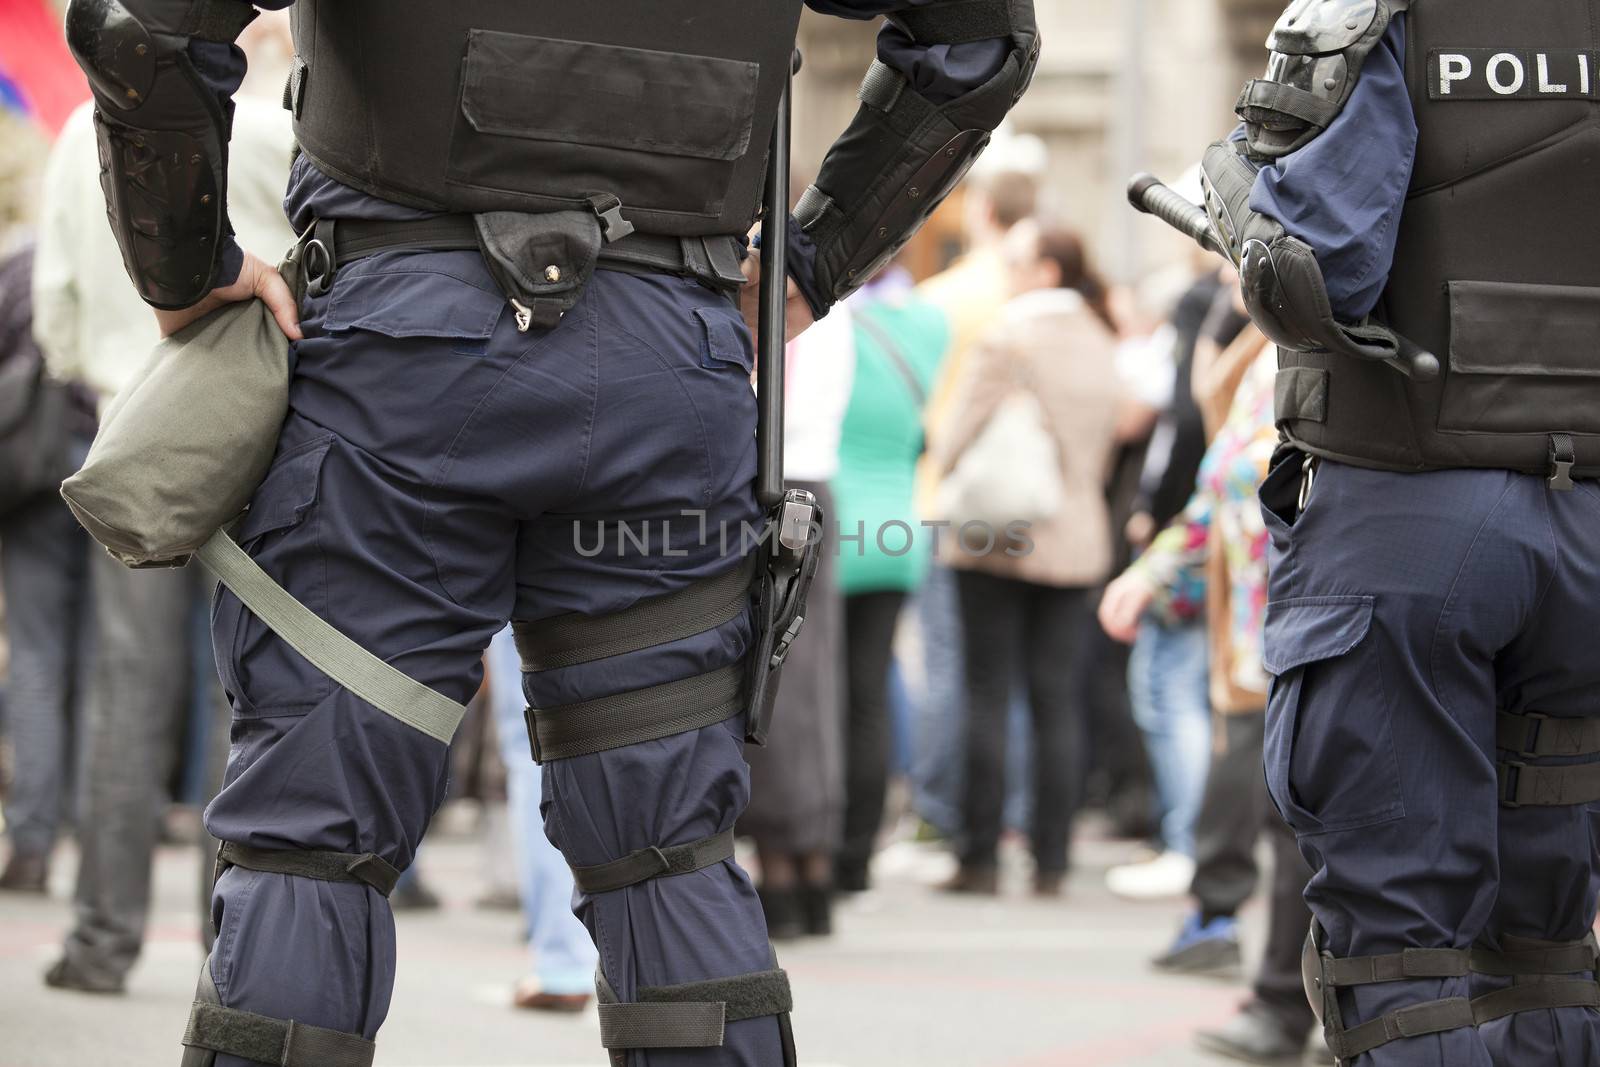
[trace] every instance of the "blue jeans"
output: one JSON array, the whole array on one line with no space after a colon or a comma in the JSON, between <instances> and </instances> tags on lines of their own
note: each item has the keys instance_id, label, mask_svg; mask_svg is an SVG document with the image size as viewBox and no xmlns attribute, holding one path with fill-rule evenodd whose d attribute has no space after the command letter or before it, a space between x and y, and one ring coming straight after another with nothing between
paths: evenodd
<instances>
[{"instance_id":1,"label":"blue jeans","mask_svg":"<svg viewBox=\"0 0 1600 1067\"><path fill-rule=\"evenodd\" d=\"M1202 621L1169 626L1147 619L1141 625L1129 664L1128 683L1134 719L1145 735L1162 812L1161 833L1165 849L1193 857L1195 824L1199 814L1210 758L1211 733L1208 680L1209 676L1207 629Z\"/></svg>"},{"instance_id":2,"label":"blue jeans","mask_svg":"<svg viewBox=\"0 0 1600 1067\"><path fill-rule=\"evenodd\" d=\"M66 785L70 778L67 739L85 630L87 547L85 535L60 499L51 493L23 506L0 523L0 585L5 593L12 658L6 720L16 753L15 777L5 807L7 829L15 852L37 856L50 852L67 807Z\"/></svg>"},{"instance_id":3,"label":"blue jeans","mask_svg":"<svg viewBox=\"0 0 1600 1067\"><path fill-rule=\"evenodd\" d=\"M510 628L505 628L491 641L486 658L490 690L489 704L507 777L508 807L519 895L527 929L534 971L544 992L561 995L593 992L596 951L584 927L572 914L573 877L564 858L545 836L540 813L541 768L530 756L521 687L521 665Z\"/></svg>"}]
</instances>

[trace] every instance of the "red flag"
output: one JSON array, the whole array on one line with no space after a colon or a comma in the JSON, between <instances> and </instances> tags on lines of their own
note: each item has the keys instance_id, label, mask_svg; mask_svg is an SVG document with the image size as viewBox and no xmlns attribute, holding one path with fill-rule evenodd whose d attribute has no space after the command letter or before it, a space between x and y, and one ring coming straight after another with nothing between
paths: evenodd
<instances>
[{"instance_id":1,"label":"red flag","mask_svg":"<svg viewBox=\"0 0 1600 1067\"><path fill-rule=\"evenodd\" d=\"M87 81L66 47L60 16L48 0L0 0L0 82L8 83L0 90L0 98L13 106L19 106L54 136L74 109L89 96Z\"/></svg>"}]
</instances>

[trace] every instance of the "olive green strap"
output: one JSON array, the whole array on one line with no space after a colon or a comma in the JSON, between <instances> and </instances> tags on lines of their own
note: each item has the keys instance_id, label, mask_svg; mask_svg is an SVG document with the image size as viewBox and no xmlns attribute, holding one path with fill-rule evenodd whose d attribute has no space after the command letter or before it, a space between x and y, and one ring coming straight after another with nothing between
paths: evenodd
<instances>
[{"instance_id":1,"label":"olive green strap","mask_svg":"<svg viewBox=\"0 0 1600 1067\"><path fill-rule=\"evenodd\" d=\"M375 708L448 745L465 713L465 707L413 679L365 649L327 623L273 580L225 531L217 531L196 553L196 557L264 624L327 676Z\"/></svg>"}]
</instances>

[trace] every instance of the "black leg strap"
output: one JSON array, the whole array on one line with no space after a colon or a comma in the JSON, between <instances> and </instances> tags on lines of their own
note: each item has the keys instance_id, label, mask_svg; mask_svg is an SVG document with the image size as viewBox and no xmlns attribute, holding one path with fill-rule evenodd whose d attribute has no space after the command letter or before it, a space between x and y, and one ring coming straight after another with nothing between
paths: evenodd
<instances>
[{"instance_id":1,"label":"black leg strap","mask_svg":"<svg viewBox=\"0 0 1600 1067\"><path fill-rule=\"evenodd\" d=\"M528 708L527 718L534 759L538 762L595 753L694 730L725 721L746 709L745 668L737 664L692 677L598 699L545 708Z\"/></svg>"},{"instance_id":2,"label":"black leg strap","mask_svg":"<svg viewBox=\"0 0 1600 1067\"><path fill-rule=\"evenodd\" d=\"M222 1006L211 977L209 958L203 966L195 1001L182 1042L186 1049L206 1052L185 1055L185 1062L209 1062L213 1057L205 1053L221 1053L254 1062L290 1067L372 1067L376 1045L355 1034L283 1020Z\"/></svg>"},{"instance_id":3,"label":"black leg strap","mask_svg":"<svg viewBox=\"0 0 1600 1067\"><path fill-rule=\"evenodd\" d=\"M1392 1041L1476 1025L1472 1002L1467 997L1450 997L1412 1005L1346 1028L1338 1000L1339 989L1413 979L1463 977L1470 972L1470 952L1456 949L1409 948L1397 953L1339 958L1321 948L1321 929L1314 920L1302 959L1302 973L1315 1014L1322 1025L1327 1045L1341 1063Z\"/></svg>"},{"instance_id":4,"label":"black leg strap","mask_svg":"<svg viewBox=\"0 0 1600 1067\"><path fill-rule=\"evenodd\" d=\"M223 841L218 853L217 870L218 877L230 866L264 872L285 874L327 881L359 882L368 885L388 897L401 873L390 864L373 853L353 854L315 850L269 850Z\"/></svg>"},{"instance_id":5,"label":"black leg strap","mask_svg":"<svg viewBox=\"0 0 1600 1067\"><path fill-rule=\"evenodd\" d=\"M603 974L596 974L603 1047L610 1049L685 1048L716 1047L723 1044L726 1024L767 1015L782 1015L792 1011L792 997L786 973L777 969L678 985L640 988L637 1002L621 1003Z\"/></svg>"},{"instance_id":6,"label":"black leg strap","mask_svg":"<svg viewBox=\"0 0 1600 1067\"><path fill-rule=\"evenodd\" d=\"M1471 1001L1464 997L1453 997L1413 1005L1384 1015L1354 1027L1333 1032L1324 1031L1330 1048L1340 1061L1348 1060L1395 1040L1475 1026L1477 1022Z\"/></svg>"},{"instance_id":7,"label":"black leg strap","mask_svg":"<svg viewBox=\"0 0 1600 1067\"><path fill-rule=\"evenodd\" d=\"M580 664L675 641L721 626L748 609L757 553L751 553L741 565L714 577L697 581L677 592L640 602L627 610L604 616L566 614L535 622L512 622L514 633L524 672L538 672Z\"/></svg>"},{"instance_id":8,"label":"black leg strap","mask_svg":"<svg viewBox=\"0 0 1600 1067\"><path fill-rule=\"evenodd\" d=\"M1475 1021L1479 1025L1520 1012L1543 1009L1580 1007L1600 1009L1600 986L1593 981L1579 980L1550 980L1514 985L1502 990L1476 997L1471 1002Z\"/></svg>"},{"instance_id":9,"label":"black leg strap","mask_svg":"<svg viewBox=\"0 0 1600 1067\"><path fill-rule=\"evenodd\" d=\"M732 829L683 845L641 849L609 863L571 868L575 883L585 894L605 893L656 878L690 873L732 858L734 854L734 835Z\"/></svg>"},{"instance_id":10,"label":"black leg strap","mask_svg":"<svg viewBox=\"0 0 1600 1067\"><path fill-rule=\"evenodd\" d=\"M1600 762L1560 766L1532 765L1509 759L1498 764L1498 772L1500 803L1507 807L1534 806L1575 806L1600 801Z\"/></svg>"},{"instance_id":11,"label":"black leg strap","mask_svg":"<svg viewBox=\"0 0 1600 1067\"><path fill-rule=\"evenodd\" d=\"M1497 714L1496 743L1498 748L1523 756L1575 756L1600 754L1600 717L1584 718L1557 718L1538 713L1514 714L1502 711Z\"/></svg>"}]
</instances>

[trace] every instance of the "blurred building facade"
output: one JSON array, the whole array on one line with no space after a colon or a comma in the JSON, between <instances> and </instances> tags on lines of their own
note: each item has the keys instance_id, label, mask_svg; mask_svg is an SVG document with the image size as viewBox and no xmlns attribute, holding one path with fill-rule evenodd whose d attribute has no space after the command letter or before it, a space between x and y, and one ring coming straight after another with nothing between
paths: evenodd
<instances>
[{"instance_id":1,"label":"blurred building facade","mask_svg":"<svg viewBox=\"0 0 1600 1067\"><path fill-rule=\"evenodd\" d=\"M1053 217L1081 229L1091 240L1098 260L1115 280L1132 280L1182 248L1182 242L1127 209L1124 191L1129 175L1145 169L1171 180L1197 162L1205 146L1233 125L1232 106L1243 82L1265 67L1264 41L1285 0L1035 0L1045 47L1033 86L1012 118L1015 132L1039 137L1046 150L1041 206ZM796 165L802 176L811 177L828 145L856 111L856 90L873 54L874 27L806 13L800 43L806 59L796 96ZM949 256L960 219L953 205L913 257L919 266Z\"/></svg>"}]
</instances>

